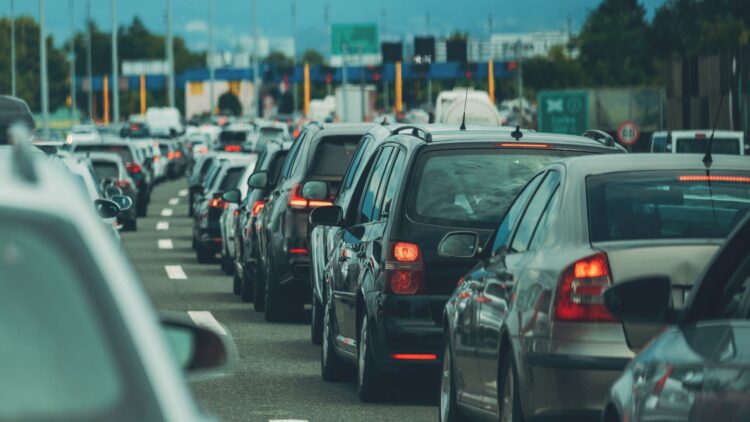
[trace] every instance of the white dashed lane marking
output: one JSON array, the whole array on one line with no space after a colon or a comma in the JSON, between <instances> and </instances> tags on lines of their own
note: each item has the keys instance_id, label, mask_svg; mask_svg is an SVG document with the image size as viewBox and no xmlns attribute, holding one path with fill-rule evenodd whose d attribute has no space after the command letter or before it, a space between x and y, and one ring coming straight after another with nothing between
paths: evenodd
<instances>
[{"instance_id":1,"label":"white dashed lane marking","mask_svg":"<svg viewBox=\"0 0 750 422\"><path fill-rule=\"evenodd\" d=\"M187 276L184 271L180 265L166 265L164 268L169 278L175 280L180 280L187 279Z\"/></svg>"},{"instance_id":2,"label":"white dashed lane marking","mask_svg":"<svg viewBox=\"0 0 750 422\"><path fill-rule=\"evenodd\" d=\"M158 242L158 247L159 249L170 250L174 248L173 243L171 239L159 239Z\"/></svg>"},{"instance_id":3,"label":"white dashed lane marking","mask_svg":"<svg viewBox=\"0 0 750 422\"><path fill-rule=\"evenodd\" d=\"M188 311L188 316L192 319L194 323L200 326L211 329L221 335L227 335L227 333L218 321L214 317L210 311Z\"/></svg>"},{"instance_id":4,"label":"white dashed lane marking","mask_svg":"<svg viewBox=\"0 0 750 422\"><path fill-rule=\"evenodd\" d=\"M186 189L181 189L179 192L179 196L183 197L188 195L188 190Z\"/></svg>"},{"instance_id":5,"label":"white dashed lane marking","mask_svg":"<svg viewBox=\"0 0 750 422\"><path fill-rule=\"evenodd\" d=\"M169 208L166 208L161 211L160 215L164 217L169 217L173 215L173 210Z\"/></svg>"},{"instance_id":6,"label":"white dashed lane marking","mask_svg":"<svg viewBox=\"0 0 750 422\"><path fill-rule=\"evenodd\" d=\"M169 222L163 221L159 221L156 226L156 230L161 231L165 231L169 229Z\"/></svg>"},{"instance_id":7,"label":"white dashed lane marking","mask_svg":"<svg viewBox=\"0 0 750 422\"><path fill-rule=\"evenodd\" d=\"M168 200L169 205L173 206L178 205L179 201L179 198L172 198Z\"/></svg>"}]
</instances>

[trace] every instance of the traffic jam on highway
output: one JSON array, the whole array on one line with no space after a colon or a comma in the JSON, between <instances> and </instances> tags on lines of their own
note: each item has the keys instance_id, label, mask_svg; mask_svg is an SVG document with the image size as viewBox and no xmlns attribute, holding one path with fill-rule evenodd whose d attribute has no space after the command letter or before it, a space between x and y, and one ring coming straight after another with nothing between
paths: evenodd
<instances>
[{"instance_id":1,"label":"traffic jam on highway","mask_svg":"<svg viewBox=\"0 0 750 422\"><path fill-rule=\"evenodd\" d=\"M382 73L394 78L394 91L365 85L364 67L358 69L362 87L347 86L347 69L319 68L344 78L331 96L332 78L321 73L330 94L312 105L309 63L296 67L303 103L270 105L269 84L257 80L250 109L239 113L241 84L220 93L211 66L204 112L191 114L197 81L185 79L185 101L175 106L174 86L163 85L165 105L147 95L142 76L140 114L132 101L126 113L115 107L110 121L108 85L104 76L105 116L97 119L89 96L89 118L71 118L65 130L51 124L46 102L36 115L37 98L0 94L0 420L25 421L543 421L659 422L750 421L750 142L741 122L748 114L740 89L734 97L705 98L696 112L689 97L676 108L652 108L614 124L602 123L621 108L604 91L543 91L530 105L522 94L508 102L495 101L494 60L488 61L488 85L471 87L474 68L458 72L465 82L442 90L424 107L402 102L405 86L425 77L402 78L401 60ZM622 93L632 111L651 93ZM365 33L346 28L333 39Z\"/></svg>"}]
</instances>

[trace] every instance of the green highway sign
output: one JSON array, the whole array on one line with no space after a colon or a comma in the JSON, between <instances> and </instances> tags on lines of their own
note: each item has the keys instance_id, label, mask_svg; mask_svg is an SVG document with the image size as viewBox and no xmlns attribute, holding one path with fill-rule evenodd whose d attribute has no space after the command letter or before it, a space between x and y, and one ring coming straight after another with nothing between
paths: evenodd
<instances>
[{"instance_id":1,"label":"green highway sign","mask_svg":"<svg viewBox=\"0 0 750 422\"><path fill-rule=\"evenodd\" d=\"M585 91L541 91L538 95L538 107L537 114L539 131L543 132L569 134L581 134L589 128L589 114L588 93Z\"/></svg>"},{"instance_id":2,"label":"green highway sign","mask_svg":"<svg viewBox=\"0 0 750 422\"><path fill-rule=\"evenodd\" d=\"M347 55L362 54L380 54L379 43L379 37L377 25L373 23L367 23L365 24L335 24L331 25L331 54L334 56L341 56L345 47Z\"/></svg>"}]
</instances>

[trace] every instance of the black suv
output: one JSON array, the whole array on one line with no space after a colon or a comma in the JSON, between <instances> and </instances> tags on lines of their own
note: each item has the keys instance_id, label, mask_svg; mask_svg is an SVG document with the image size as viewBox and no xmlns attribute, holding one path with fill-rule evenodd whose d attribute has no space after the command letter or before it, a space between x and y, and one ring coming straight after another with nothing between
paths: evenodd
<instances>
[{"instance_id":1,"label":"black suv","mask_svg":"<svg viewBox=\"0 0 750 422\"><path fill-rule=\"evenodd\" d=\"M327 380L337 380L345 376L348 364L356 364L358 393L363 401L376 400L387 387L385 374L413 369L437 372L443 345L442 317L444 306L460 277L474 265L474 260L440 257L437 246L448 233L469 230L479 234L479 241L485 241L518 191L546 163L562 157L587 154L623 152L610 142L575 136L554 135L503 129L458 130L454 128L405 126L398 128L367 159L365 172L354 188L354 194L345 209L337 205L317 208L310 216L314 225L340 226L325 274L328 290L324 317L321 362L322 377Z\"/></svg>"},{"instance_id":2,"label":"black suv","mask_svg":"<svg viewBox=\"0 0 750 422\"><path fill-rule=\"evenodd\" d=\"M265 279L263 295L254 297L256 301L263 300L266 321L279 321L302 314L304 304L310 299L308 225L308 216L311 210L318 206L330 205L337 192L345 171L363 135L371 128L373 124L328 124L312 123L307 125L293 144L284 163L278 182L269 196L259 219L258 242L260 263ZM313 199L302 193L302 184L311 180L327 182L329 188L327 198ZM253 173L248 182L251 188L266 189L270 184L267 170Z\"/></svg>"}]
</instances>

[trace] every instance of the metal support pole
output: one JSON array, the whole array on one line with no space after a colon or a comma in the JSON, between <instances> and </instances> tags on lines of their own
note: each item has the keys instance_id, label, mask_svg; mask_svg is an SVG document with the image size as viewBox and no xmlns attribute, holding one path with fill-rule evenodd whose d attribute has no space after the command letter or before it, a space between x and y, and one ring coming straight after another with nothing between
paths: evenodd
<instances>
[{"instance_id":1,"label":"metal support pole","mask_svg":"<svg viewBox=\"0 0 750 422\"><path fill-rule=\"evenodd\" d=\"M90 8L90 0L87 3L87 69L88 91L88 118L93 121L94 117L93 92L92 59L91 19Z\"/></svg>"},{"instance_id":2,"label":"metal support pole","mask_svg":"<svg viewBox=\"0 0 750 422\"><path fill-rule=\"evenodd\" d=\"M71 106L71 119L75 121L77 117L76 80L76 68L75 63L76 59L75 50L75 28L73 6L73 0L69 0L69 11L71 35L69 59L70 61L70 76L71 80L70 84Z\"/></svg>"},{"instance_id":3,"label":"metal support pole","mask_svg":"<svg viewBox=\"0 0 750 422\"><path fill-rule=\"evenodd\" d=\"M168 83L168 91L169 107L175 107L175 81L174 58L174 53L173 48L174 44L173 39L173 9L172 0L167 0L167 58L169 74Z\"/></svg>"},{"instance_id":4,"label":"metal support pole","mask_svg":"<svg viewBox=\"0 0 750 422\"><path fill-rule=\"evenodd\" d=\"M293 44L294 52L292 56L293 72L296 73L297 58L296 39L296 0L291 0L291 16L292 32ZM293 99L293 109L295 113L299 111L299 104L298 85L295 79L291 84L292 93Z\"/></svg>"},{"instance_id":5,"label":"metal support pole","mask_svg":"<svg viewBox=\"0 0 750 422\"><path fill-rule=\"evenodd\" d=\"M309 63L305 62L304 65L304 107L303 111L305 116L309 115L310 107L310 70Z\"/></svg>"},{"instance_id":6,"label":"metal support pole","mask_svg":"<svg viewBox=\"0 0 750 422\"><path fill-rule=\"evenodd\" d=\"M214 55L214 0L209 0L209 44L208 55L209 81L209 97L210 108L209 115L214 116L216 107L215 100L215 78Z\"/></svg>"},{"instance_id":7,"label":"metal support pole","mask_svg":"<svg viewBox=\"0 0 750 422\"><path fill-rule=\"evenodd\" d=\"M341 120L347 123L348 119L348 111L347 107L348 99L348 73L346 59L347 48L346 44L342 44L342 84L341 88L342 94L342 113Z\"/></svg>"},{"instance_id":8,"label":"metal support pole","mask_svg":"<svg viewBox=\"0 0 750 422\"><path fill-rule=\"evenodd\" d=\"M46 34L45 21L44 0L39 0L39 8L40 40L40 66L41 88L42 123L43 125L43 139L48 139L49 135L49 99L48 80L47 57Z\"/></svg>"},{"instance_id":9,"label":"metal support pole","mask_svg":"<svg viewBox=\"0 0 750 422\"><path fill-rule=\"evenodd\" d=\"M14 0L10 0L11 38L11 95L16 97L16 63L15 40L15 21L14 4Z\"/></svg>"},{"instance_id":10,"label":"metal support pole","mask_svg":"<svg viewBox=\"0 0 750 422\"><path fill-rule=\"evenodd\" d=\"M258 112L260 105L260 82L259 47L259 34L257 16L257 0L252 0L252 13L253 41L253 69L254 87L253 106L251 112L251 116L258 117L260 113Z\"/></svg>"},{"instance_id":11,"label":"metal support pole","mask_svg":"<svg viewBox=\"0 0 750 422\"><path fill-rule=\"evenodd\" d=\"M402 112L403 105L402 100L402 64L400 60L395 63L395 109L395 113L398 113Z\"/></svg>"},{"instance_id":12,"label":"metal support pole","mask_svg":"<svg viewBox=\"0 0 750 422\"><path fill-rule=\"evenodd\" d=\"M112 37L111 41L112 47L112 101L113 105L112 109L113 121L114 124L119 124L120 111L119 108L119 78L118 47L117 40L118 34L116 12L116 0L111 0L112 16Z\"/></svg>"},{"instance_id":13,"label":"metal support pole","mask_svg":"<svg viewBox=\"0 0 750 422\"><path fill-rule=\"evenodd\" d=\"M367 121L366 101L365 96L365 74L363 55L363 48L361 45L359 48L360 80L360 85L361 107L361 121L363 122Z\"/></svg>"}]
</instances>

